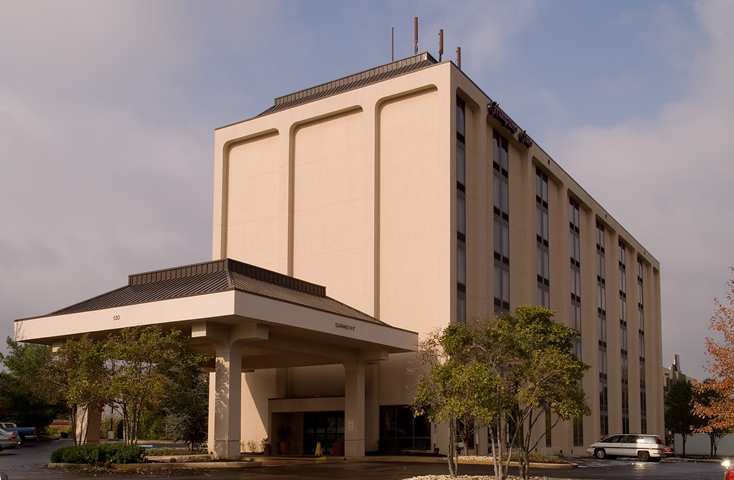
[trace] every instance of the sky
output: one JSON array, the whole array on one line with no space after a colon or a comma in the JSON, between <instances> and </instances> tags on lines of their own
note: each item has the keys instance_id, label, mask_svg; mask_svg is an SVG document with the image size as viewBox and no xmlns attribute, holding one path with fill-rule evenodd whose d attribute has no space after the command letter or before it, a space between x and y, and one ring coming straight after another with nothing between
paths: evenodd
<instances>
[{"instance_id":1,"label":"sky","mask_svg":"<svg viewBox=\"0 0 734 480\"><path fill-rule=\"evenodd\" d=\"M383 1L123 1L66 1L4 1L0 8L0 336L12 335L12 319L42 314L125 284L128 273L209 260L211 249L213 128L252 116L271 105L273 97L390 61L390 27L396 28L396 57L411 55L412 16L420 16L421 50L437 51L437 30L444 27L449 55L461 44L464 70L659 259L662 268L663 348L665 365L679 352L686 372L704 377L704 340L715 297L723 297L734 260L732 215L734 96L734 37L730 31L734 2L711 0L698 2L626 1Z\"/></svg>"}]
</instances>

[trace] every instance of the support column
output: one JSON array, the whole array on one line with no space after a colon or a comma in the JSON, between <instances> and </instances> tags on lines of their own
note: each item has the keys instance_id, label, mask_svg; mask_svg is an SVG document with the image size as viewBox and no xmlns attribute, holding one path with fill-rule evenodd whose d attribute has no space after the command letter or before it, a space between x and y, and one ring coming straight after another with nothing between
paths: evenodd
<instances>
[{"instance_id":1,"label":"support column","mask_svg":"<svg viewBox=\"0 0 734 480\"><path fill-rule=\"evenodd\" d=\"M365 391L366 397L365 402L366 406L365 413L366 451L379 451L379 364L371 364L366 367L366 382Z\"/></svg>"},{"instance_id":2,"label":"support column","mask_svg":"<svg viewBox=\"0 0 734 480\"><path fill-rule=\"evenodd\" d=\"M361 457L365 455L365 364L362 362L344 363L345 373L345 435L344 444L346 457Z\"/></svg>"},{"instance_id":3,"label":"support column","mask_svg":"<svg viewBox=\"0 0 734 480\"><path fill-rule=\"evenodd\" d=\"M214 404L214 438L213 451L216 459L240 459L240 437L241 373L242 357L240 348L232 345L217 347L216 355Z\"/></svg>"},{"instance_id":4,"label":"support column","mask_svg":"<svg viewBox=\"0 0 734 480\"><path fill-rule=\"evenodd\" d=\"M209 455L214 455L215 437L215 421L216 389L216 374L214 370L208 374L208 424L207 447Z\"/></svg>"},{"instance_id":5,"label":"support column","mask_svg":"<svg viewBox=\"0 0 734 480\"><path fill-rule=\"evenodd\" d=\"M76 420L76 425L73 426L74 433L77 443L81 444L94 443L99 443L100 439L101 417L102 409L100 405L92 404L88 404L83 406L77 407Z\"/></svg>"}]
</instances>

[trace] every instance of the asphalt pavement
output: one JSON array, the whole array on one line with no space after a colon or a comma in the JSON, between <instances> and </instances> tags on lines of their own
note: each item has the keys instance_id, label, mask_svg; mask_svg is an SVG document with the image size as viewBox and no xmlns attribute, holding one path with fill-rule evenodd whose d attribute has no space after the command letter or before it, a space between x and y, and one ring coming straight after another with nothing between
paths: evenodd
<instances>
[{"instance_id":1,"label":"asphalt pavement","mask_svg":"<svg viewBox=\"0 0 734 480\"><path fill-rule=\"evenodd\" d=\"M142 478L174 478L178 480L241 480L245 479L260 480L331 479L400 480L416 475L439 474L446 473L446 465L433 464L376 463L372 462L286 465L248 469L243 471L176 472L172 475L140 475L67 472L45 468L53 449L69 444L61 441L25 446L19 450L0 450L0 472L5 472L11 480L66 480L109 477L115 480L138 480ZM672 462L653 463L619 460L598 461L593 459L584 459L579 461L579 468L568 470L533 470L533 474L555 479L590 479L629 480L643 479L658 480L723 480L723 467L714 463ZM460 474L485 474L489 472L488 467L461 465Z\"/></svg>"}]
</instances>

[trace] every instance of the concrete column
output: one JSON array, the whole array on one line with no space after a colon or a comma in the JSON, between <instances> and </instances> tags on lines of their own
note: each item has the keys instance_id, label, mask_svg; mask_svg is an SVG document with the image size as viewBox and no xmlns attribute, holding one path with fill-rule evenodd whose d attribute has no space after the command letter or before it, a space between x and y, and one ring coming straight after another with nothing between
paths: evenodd
<instances>
[{"instance_id":1,"label":"concrete column","mask_svg":"<svg viewBox=\"0 0 734 480\"><path fill-rule=\"evenodd\" d=\"M218 346L216 352L214 410L214 441L213 448L214 456L218 459L240 459L240 432L241 374L242 357L241 351L236 345Z\"/></svg>"},{"instance_id":2,"label":"concrete column","mask_svg":"<svg viewBox=\"0 0 734 480\"><path fill-rule=\"evenodd\" d=\"M208 453L212 455L214 454L215 437L215 421L214 423L215 416L216 394L216 373L213 371L208 373L208 433L207 437Z\"/></svg>"},{"instance_id":3,"label":"concrete column","mask_svg":"<svg viewBox=\"0 0 734 480\"><path fill-rule=\"evenodd\" d=\"M82 444L91 443L99 443L100 439L101 417L102 409L100 405L92 404L88 404L83 406L77 407L76 420L76 424L74 427L74 434L78 443Z\"/></svg>"},{"instance_id":4,"label":"concrete column","mask_svg":"<svg viewBox=\"0 0 734 480\"><path fill-rule=\"evenodd\" d=\"M361 362L344 363L345 373L345 435L344 444L346 457L361 457L365 455L365 364Z\"/></svg>"},{"instance_id":5,"label":"concrete column","mask_svg":"<svg viewBox=\"0 0 734 480\"><path fill-rule=\"evenodd\" d=\"M365 404L365 421L366 443L365 447L367 451L379 451L379 364L371 364L366 367Z\"/></svg>"}]
</instances>

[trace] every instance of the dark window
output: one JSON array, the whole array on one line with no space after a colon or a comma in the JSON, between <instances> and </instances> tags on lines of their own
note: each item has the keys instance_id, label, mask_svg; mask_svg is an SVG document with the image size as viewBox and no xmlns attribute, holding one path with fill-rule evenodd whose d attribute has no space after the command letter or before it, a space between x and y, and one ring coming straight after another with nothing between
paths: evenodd
<instances>
[{"instance_id":1,"label":"dark window","mask_svg":"<svg viewBox=\"0 0 734 480\"><path fill-rule=\"evenodd\" d=\"M425 416L414 417L412 408L407 405L399 405L395 406L380 406L380 422L379 445L380 451L384 453L399 453L404 451L425 450L431 450L431 441L430 424Z\"/></svg>"}]
</instances>

